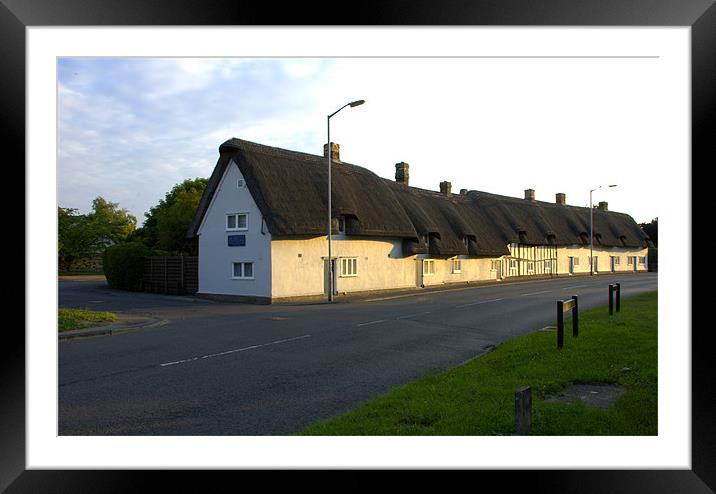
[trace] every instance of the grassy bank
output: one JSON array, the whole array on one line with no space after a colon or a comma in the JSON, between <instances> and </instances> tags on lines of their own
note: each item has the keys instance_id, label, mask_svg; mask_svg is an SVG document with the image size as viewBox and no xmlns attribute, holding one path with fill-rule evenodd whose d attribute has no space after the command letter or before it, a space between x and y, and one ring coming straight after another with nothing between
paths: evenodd
<instances>
[{"instance_id":1,"label":"grassy bank","mask_svg":"<svg viewBox=\"0 0 716 494\"><path fill-rule=\"evenodd\" d=\"M114 313L108 312L101 312L88 310L74 309L66 309L60 308L58 311L58 330L60 332L97 326L118 320Z\"/></svg>"},{"instance_id":2,"label":"grassy bank","mask_svg":"<svg viewBox=\"0 0 716 494\"><path fill-rule=\"evenodd\" d=\"M533 397L532 435L657 435L657 292L622 299L621 313L610 322L606 307L580 313L580 335L576 338L571 337L571 318L566 318L565 342L562 351L556 350L556 334L552 332L536 332L504 343L488 354L446 372L428 376L392 391L346 414L314 424L303 431L304 435L510 435L514 429L514 390L523 386L531 385ZM626 389L608 409L593 408L580 402L560 403L545 402L546 397L558 392L571 383L618 383Z\"/></svg>"}]
</instances>

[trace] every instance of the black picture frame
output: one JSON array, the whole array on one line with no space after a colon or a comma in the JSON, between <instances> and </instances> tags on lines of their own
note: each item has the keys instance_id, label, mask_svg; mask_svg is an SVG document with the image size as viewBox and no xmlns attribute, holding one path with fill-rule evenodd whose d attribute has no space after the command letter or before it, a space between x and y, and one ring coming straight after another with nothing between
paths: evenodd
<instances>
[{"instance_id":1,"label":"black picture frame","mask_svg":"<svg viewBox=\"0 0 716 494\"><path fill-rule=\"evenodd\" d=\"M713 0L478 0L371 0L345 6L320 2L297 2L280 4L219 0L195 2L185 0L123 1L99 0L0 0L0 58L3 68L0 75L1 121L5 155L16 163L25 161L25 77L26 51L25 28L31 26L192 25L376 25L645 26L691 26L692 56L692 172L716 162L716 148L713 143L716 114L716 7ZM712 492L716 485L715 390L711 352L706 331L692 331L692 470L481 471L478 478L488 486L491 479L504 482L508 479L510 488L523 486L531 491L570 492ZM185 472L30 470L25 469L25 341L20 331L8 331L3 335L0 388L0 489L7 492L123 492L146 489L154 478L179 483L187 490L192 481ZM204 491L224 481L214 475L208 484L205 475L199 474ZM370 486L364 476L354 473L356 486Z\"/></svg>"}]
</instances>

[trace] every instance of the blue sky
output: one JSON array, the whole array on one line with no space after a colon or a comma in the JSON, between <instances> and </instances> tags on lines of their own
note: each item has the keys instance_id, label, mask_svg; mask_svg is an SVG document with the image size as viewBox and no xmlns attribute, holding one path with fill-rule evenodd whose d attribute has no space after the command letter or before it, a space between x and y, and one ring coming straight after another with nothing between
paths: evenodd
<instances>
[{"instance_id":1,"label":"blue sky","mask_svg":"<svg viewBox=\"0 0 716 494\"><path fill-rule=\"evenodd\" d=\"M86 212L98 194L129 209L142 224L144 213L174 185L188 178L209 177L218 157L218 145L232 137L321 155L326 136L325 116L351 100L366 99L366 106L345 110L331 120L332 139L341 145L341 158L392 180L395 162L406 161L411 165L411 185L437 191L440 180L452 181L453 189L468 188L521 197L525 188L535 188L538 200L553 201L555 192L566 192L568 204L587 205L589 188L616 182L620 187L595 194L594 201L607 200L612 210L627 212L640 222L659 215L643 166L660 160L658 141L669 133L653 103L659 89L644 83L656 74L649 61L581 60L369 59L61 58L58 65L58 204Z\"/></svg>"}]
</instances>

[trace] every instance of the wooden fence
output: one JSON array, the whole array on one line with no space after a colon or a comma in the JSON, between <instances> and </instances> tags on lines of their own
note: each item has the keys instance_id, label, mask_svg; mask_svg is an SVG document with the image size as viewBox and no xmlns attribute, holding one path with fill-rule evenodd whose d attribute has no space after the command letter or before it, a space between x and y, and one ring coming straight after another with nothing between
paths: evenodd
<instances>
[{"instance_id":1,"label":"wooden fence","mask_svg":"<svg viewBox=\"0 0 716 494\"><path fill-rule=\"evenodd\" d=\"M144 258L144 273L142 283L143 290L148 292L177 295L192 294L198 291L198 257L194 256L152 256Z\"/></svg>"}]
</instances>

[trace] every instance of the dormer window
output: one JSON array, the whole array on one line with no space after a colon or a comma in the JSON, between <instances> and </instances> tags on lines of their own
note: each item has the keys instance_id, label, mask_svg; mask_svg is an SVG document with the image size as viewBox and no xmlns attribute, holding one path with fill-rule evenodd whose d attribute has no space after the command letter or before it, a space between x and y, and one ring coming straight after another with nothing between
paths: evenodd
<instances>
[{"instance_id":1,"label":"dormer window","mask_svg":"<svg viewBox=\"0 0 716 494\"><path fill-rule=\"evenodd\" d=\"M346 224L345 217L341 216L337 218L338 229L338 233L341 234L345 234L346 232Z\"/></svg>"},{"instance_id":2,"label":"dormer window","mask_svg":"<svg viewBox=\"0 0 716 494\"><path fill-rule=\"evenodd\" d=\"M522 230L521 230L517 233L519 233L519 242L523 244L529 243L527 241L526 231Z\"/></svg>"}]
</instances>

